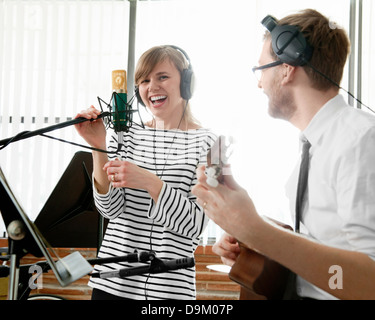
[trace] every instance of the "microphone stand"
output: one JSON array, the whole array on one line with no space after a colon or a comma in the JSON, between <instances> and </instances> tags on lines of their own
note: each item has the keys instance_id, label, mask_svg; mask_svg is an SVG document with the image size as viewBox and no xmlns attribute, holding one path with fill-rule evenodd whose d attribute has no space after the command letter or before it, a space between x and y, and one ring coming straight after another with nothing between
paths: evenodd
<instances>
[{"instance_id":1,"label":"microphone stand","mask_svg":"<svg viewBox=\"0 0 375 320\"><path fill-rule=\"evenodd\" d=\"M12 300L23 300L27 299L31 290L32 290L29 284L30 275L29 271L31 266L36 265L40 267L43 273L48 272L51 268L48 261L41 261L31 264L20 265L19 260L14 257L12 250L5 256L0 256L0 260L11 261L10 266L0 266L0 278L10 277L10 281L9 286L12 298ZM99 265L118 262L144 262L156 260L154 251L143 251L139 252L135 251L136 252L120 256L104 258L87 259L87 262L92 265L99 264ZM37 281L36 277L33 281Z\"/></svg>"},{"instance_id":2,"label":"microphone stand","mask_svg":"<svg viewBox=\"0 0 375 320\"><path fill-rule=\"evenodd\" d=\"M110 117L109 123L113 125L111 128L117 133L123 131L127 132L132 124L132 113L138 112L141 122L141 127L145 128L138 110L133 110L131 106L134 99L135 95L131 98L129 104L125 101L114 91L109 104L100 98L98 96L98 99L102 112L97 118L98 119L105 117ZM32 137L38 135L57 140L63 142L67 142L71 144L99 152L115 154L119 152L121 148L121 144L119 142L117 151L111 152L95 148L92 148L46 135L45 133L88 121L93 121L97 119L88 119L81 117L44 128L33 131L25 131L19 133L13 137L1 140L0 141L0 151L11 143ZM103 112L102 102L109 108L110 112ZM114 117L114 122L110 121L112 116ZM112 110L112 103L115 105L114 110ZM121 104L122 111L119 112L120 105Z\"/></svg>"},{"instance_id":3,"label":"microphone stand","mask_svg":"<svg viewBox=\"0 0 375 320\"><path fill-rule=\"evenodd\" d=\"M153 257L150 264L147 264L143 266L125 268L117 270L99 272L90 274L94 278L110 278L114 277L123 278L136 275L153 274L161 273L180 269L194 267L195 265L195 261L193 257L187 257L176 259L169 260L165 260Z\"/></svg>"},{"instance_id":4,"label":"microphone stand","mask_svg":"<svg viewBox=\"0 0 375 320\"><path fill-rule=\"evenodd\" d=\"M43 135L45 133L70 126L88 121L92 121L97 119L88 119L82 117L75 119L71 120L61 123L44 128L35 130L36 131L28 131L22 132L18 134L13 137L1 140L0 141L0 147L3 146L0 150L8 145L13 142L19 141L25 139L35 136L39 135ZM110 112L103 112L97 117L100 118L110 116Z\"/></svg>"}]
</instances>

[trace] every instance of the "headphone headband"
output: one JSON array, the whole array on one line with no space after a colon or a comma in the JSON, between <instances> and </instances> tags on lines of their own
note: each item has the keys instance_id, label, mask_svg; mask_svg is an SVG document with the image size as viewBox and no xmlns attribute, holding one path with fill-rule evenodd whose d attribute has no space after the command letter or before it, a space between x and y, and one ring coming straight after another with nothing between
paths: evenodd
<instances>
[{"instance_id":1,"label":"headphone headband","mask_svg":"<svg viewBox=\"0 0 375 320\"><path fill-rule=\"evenodd\" d=\"M184 56L188 63L188 69L192 69L191 63L190 59L188 55L184 50L177 46L173 45L167 45L167 47L170 47L182 53L183 57Z\"/></svg>"}]
</instances>

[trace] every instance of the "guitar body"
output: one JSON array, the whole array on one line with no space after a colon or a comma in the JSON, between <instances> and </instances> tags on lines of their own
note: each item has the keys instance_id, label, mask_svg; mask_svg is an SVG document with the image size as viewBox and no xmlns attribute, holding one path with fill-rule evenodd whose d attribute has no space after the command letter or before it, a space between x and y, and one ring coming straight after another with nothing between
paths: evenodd
<instances>
[{"instance_id":1,"label":"guitar body","mask_svg":"<svg viewBox=\"0 0 375 320\"><path fill-rule=\"evenodd\" d=\"M241 285L240 300L282 300L288 280L290 271L286 268L274 261L240 244L241 251L230 271L229 276L231 280Z\"/></svg>"}]
</instances>

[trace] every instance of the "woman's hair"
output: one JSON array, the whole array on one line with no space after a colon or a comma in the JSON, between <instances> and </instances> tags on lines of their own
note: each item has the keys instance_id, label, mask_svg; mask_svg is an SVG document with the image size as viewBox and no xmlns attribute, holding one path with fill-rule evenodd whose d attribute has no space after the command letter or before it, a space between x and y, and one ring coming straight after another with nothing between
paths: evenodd
<instances>
[{"instance_id":1,"label":"woman's hair","mask_svg":"<svg viewBox=\"0 0 375 320\"><path fill-rule=\"evenodd\" d=\"M292 14L278 21L278 25L290 25L298 27L308 42L313 48L312 59L308 62L316 69L339 85L343 76L344 69L350 50L350 41L345 31L320 13L311 9L307 9L294 14ZM332 82L322 76L312 68L307 65L303 67L311 81L314 88L320 90L327 90L335 86ZM277 58L271 47L272 55Z\"/></svg>"},{"instance_id":2,"label":"woman's hair","mask_svg":"<svg viewBox=\"0 0 375 320\"><path fill-rule=\"evenodd\" d=\"M144 52L138 61L135 72L135 85L138 87L141 81L149 75L157 64L166 60L168 60L174 64L174 65L180 73L182 75L183 70L189 68L189 62L180 51L171 46L165 45L155 46ZM199 122L193 117L188 100L184 114L184 119L189 123L194 123L198 124Z\"/></svg>"}]
</instances>

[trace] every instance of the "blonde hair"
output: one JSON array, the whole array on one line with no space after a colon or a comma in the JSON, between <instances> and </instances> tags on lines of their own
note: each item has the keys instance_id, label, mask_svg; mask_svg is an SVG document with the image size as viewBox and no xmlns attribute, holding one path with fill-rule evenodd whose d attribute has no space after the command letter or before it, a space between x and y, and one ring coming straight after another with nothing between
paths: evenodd
<instances>
[{"instance_id":1,"label":"blonde hair","mask_svg":"<svg viewBox=\"0 0 375 320\"><path fill-rule=\"evenodd\" d=\"M175 48L171 46L165 45L155 46L144 52L138 61L135 72L135 85L138 87L142 80L146 78L152 71L157 64L166 60L171 61L180 73L182 75L184 69L187 69L189 66L189 62L180 51ZM188 101L186 101L187 104L185 110L183 119L188 123L200 124L198 123L200 122L196 120L192 114L190 105Z\"/></svg>"}]
</instances>

